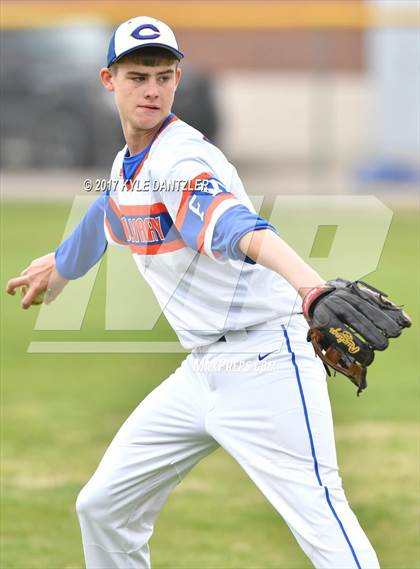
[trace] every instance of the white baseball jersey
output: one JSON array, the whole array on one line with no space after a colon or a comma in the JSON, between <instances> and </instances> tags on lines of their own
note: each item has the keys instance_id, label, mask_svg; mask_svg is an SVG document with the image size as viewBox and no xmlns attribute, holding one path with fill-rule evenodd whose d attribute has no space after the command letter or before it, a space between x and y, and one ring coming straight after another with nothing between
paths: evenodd
<instances>
[{"instance_id":1,"label":"white baseball jersey","mask_svg":"<svg viewBox=\"0 0 420 569\"><path fill-rule=\"evenodd\" d=\"M103 256L109 242L129 247L138 268L155 293L157 300L184 347L192 350L179 367L136 407L114 438L91 479L78 496L76 507L80 523L87 569L151 569L149 542L156 519L171 492L197 463L220 446L234 458L286 522L304 552L318 569L379 569L378 558L350 508L343 490L336 460L332 419L324 368L307 339L308 326L302 315L289 316L302 310L298 294L282 277L247 258L238 246L243 236L251 231L276 229L256 214L234 167L203 135L171 114L166 118L148 147L131 157L126 146L116 157L112 170L109 190L92 204L75 230L56 250L56 269L66 278L80 278ZM156 45L182 57L172 30L154 18L139 16L121 24L112 36L108 52L108 67L138 48ZM134 371L141 382L142 365Z\"/></svg>"},{"instance_id":2,"label":"white baseball jersey","mask_svg":"<svg viewBox=\"0 0 420 569\"><path fill-rule=\"evenodd\" d=\"M161 307L183 346L188 349L212 343L230 330L238 330L279 317L287 318L301 308L295 291L285 280L272 271L243 259L237 247L239 237L251 230L271 226L258 217L238 175L236 170L219 149L205 139L201 133L173 115L169 115L149 148L135 156L127 157L127 147L117 154L112 168L110 184L111 190L105 217L105 232L109 243L127 245L130 249L138 269L152 288ZM231 241L236 239L236 252Z\"/></svg>"}]
</instances>

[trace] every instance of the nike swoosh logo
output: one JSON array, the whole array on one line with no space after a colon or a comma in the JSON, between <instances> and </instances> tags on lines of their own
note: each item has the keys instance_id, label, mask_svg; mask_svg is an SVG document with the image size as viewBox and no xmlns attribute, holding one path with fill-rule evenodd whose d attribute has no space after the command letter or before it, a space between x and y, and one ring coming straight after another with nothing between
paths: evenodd
<instances>
[{"instance_id":1,"label":"nike swoosh logo","mask_svg":"<svg viewBox=\"0 0 420 569\"><path fill-rule=\"evenodd\" d=\"M275 352L276 351L278 350L273 350L273 351L263 354L259 354L258 357L259 361L262 361L263 360L271 354Z\"/></svg>"}]
</instances>

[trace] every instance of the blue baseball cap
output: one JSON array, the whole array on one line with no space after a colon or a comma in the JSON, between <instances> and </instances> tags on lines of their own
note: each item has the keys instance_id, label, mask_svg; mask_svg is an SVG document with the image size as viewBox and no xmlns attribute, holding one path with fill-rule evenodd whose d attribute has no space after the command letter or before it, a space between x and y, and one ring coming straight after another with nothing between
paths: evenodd
<instances>
[{"instance_id":1,"label":"blue baseball cap","mask_svg":"<svg viewBox=\"0 0 420 569\"><path fill-rule=\"evenodd\" d=\"M107 57L107 66L109 66L117 61L127 54L143 47L147 47L154 46L166 49L174 54L179 61L184 57L183 53L179 50L177 41L174 33L168 25L154 18L142 16L131 19L121 24L114 32L110 41Z\"/></svg>"}]
</instances>

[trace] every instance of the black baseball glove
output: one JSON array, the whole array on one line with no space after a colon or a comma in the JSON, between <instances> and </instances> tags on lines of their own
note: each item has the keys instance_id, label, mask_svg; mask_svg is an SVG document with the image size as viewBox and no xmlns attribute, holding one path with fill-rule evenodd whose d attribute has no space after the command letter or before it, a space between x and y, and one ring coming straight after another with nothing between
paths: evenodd
<instances>
[{"instance_id":1,"label":"black baseball glove","mask_svg":"<svg viewBox=\"0 0 420 569\"><path fill-rule=\"evenodd\" d=\"M329 372L329 367L347 376L358 388L357 394L367 387L366 376L366 368L373 362L375 350L383 351L389 346L388 338L398 337L404 328L411 326L411 321L407 314L388 299L386 294L361 281L351 282L338 278L327 282L324 286L311 289L306 295L303 301L303 313L309 325L308 340L312 342L316 353L322 360Z\"/></svg>"}]
</instances>

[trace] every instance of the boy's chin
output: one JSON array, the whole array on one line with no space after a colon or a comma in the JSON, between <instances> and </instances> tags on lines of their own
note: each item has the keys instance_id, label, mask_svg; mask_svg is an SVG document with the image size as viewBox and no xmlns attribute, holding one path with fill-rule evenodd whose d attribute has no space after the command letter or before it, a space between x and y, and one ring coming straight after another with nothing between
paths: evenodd
<instances>
[{"instance_id":1,"label":"boy's chin","mask_svg":"<svg viewBox=\"0 0 420 569\"><path fill-rule=\"evenodd\" d=\"M159 114L159 116L152 117L143 117L139 120L136 121L136 125L139 130L150 130L154 128L160 124L164 118L164 117Z\"/></svg>"}]
</instances>

